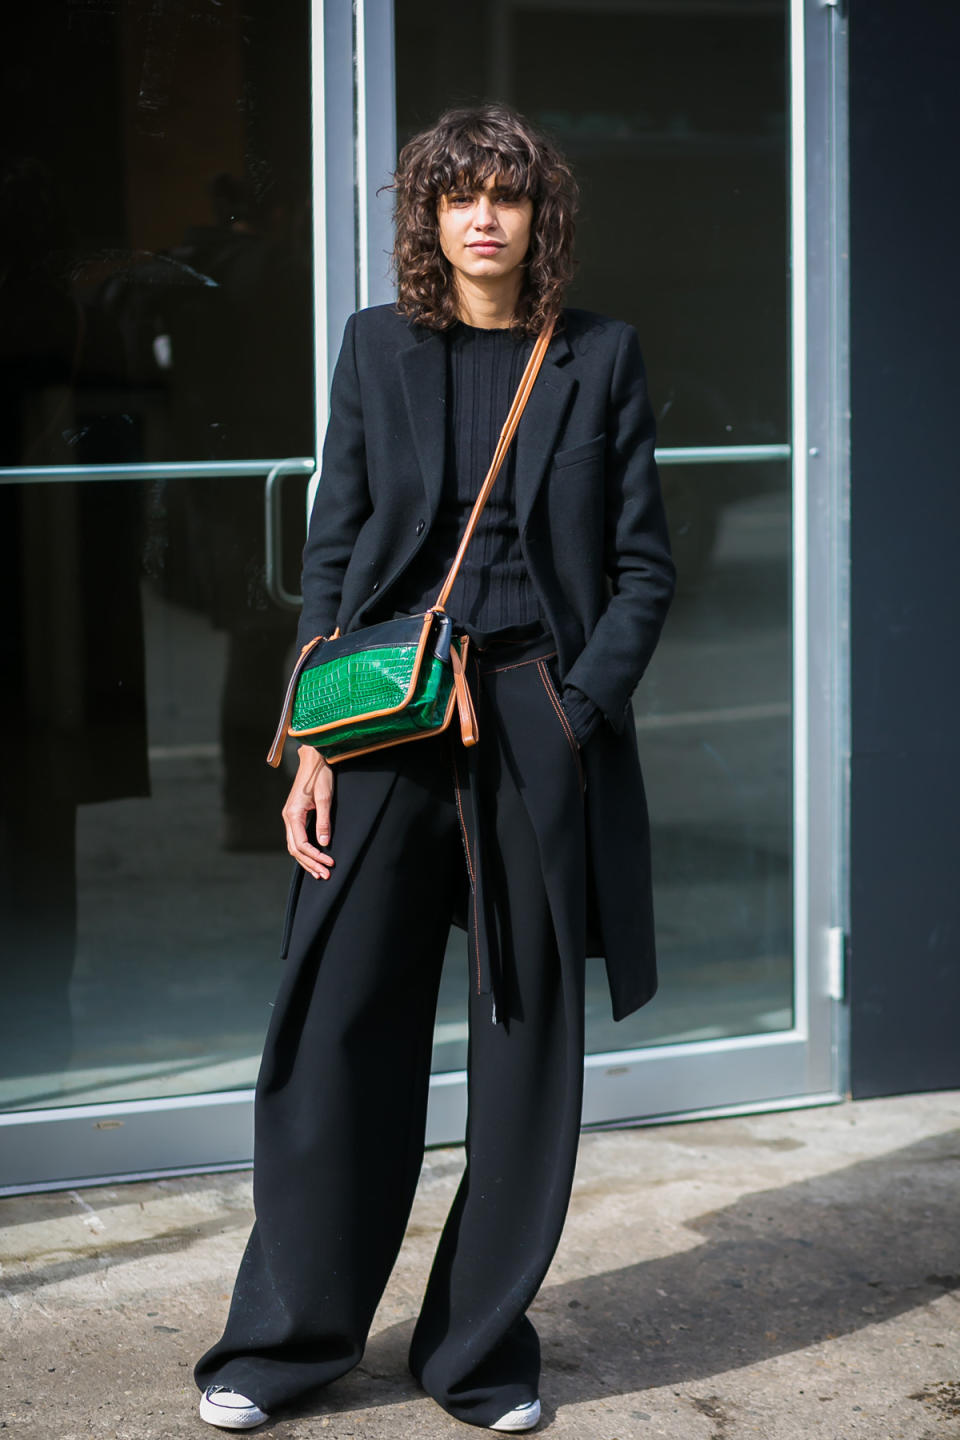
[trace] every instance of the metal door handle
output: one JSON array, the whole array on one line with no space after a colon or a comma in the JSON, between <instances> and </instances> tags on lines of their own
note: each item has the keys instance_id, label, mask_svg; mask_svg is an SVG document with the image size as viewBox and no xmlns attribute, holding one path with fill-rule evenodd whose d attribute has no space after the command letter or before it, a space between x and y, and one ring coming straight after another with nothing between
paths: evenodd
<instances>
[{"instance_id":1,"label":"metal door handle","mask_svg":"<svg viewBox=\"0 0 960 1440\"><path fill-rule=\"evenodd\" d=\"M279 608L300 611L303 596L287 590L283 583L283 531L282 508L282 479L289 474L311 474L314 469L313 459L292 458L276 463L266 475L264 494L265 572L266 589L270 597Z\"/></svg>"}]
</instances>

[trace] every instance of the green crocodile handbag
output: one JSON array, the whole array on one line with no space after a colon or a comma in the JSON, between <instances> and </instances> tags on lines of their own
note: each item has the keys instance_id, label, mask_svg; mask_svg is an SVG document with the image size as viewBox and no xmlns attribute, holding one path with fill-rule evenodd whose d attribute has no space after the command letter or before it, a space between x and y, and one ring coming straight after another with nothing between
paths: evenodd
<instances>
[{"instance_id":1,"label":"green crocodile handbag","mask_svg":"<svg viewBox=\"0 0 960 1440\"><path fill-rule=\"evenodd\" d=\"M441 611L429 611L424 614L403 617L325 640L319 637L304 648L289 684L279 738L287 737L316 746L329 762L439 732L451 723L455 702L460 701L463 737L468 744L475 740L472 705L463 675L467 640L453 635L452 619Z\"/></svg>"},{"instance_id":2,"label":"green crocodile handbag","mask_svg":"<svg viewBox=\"0 0 960 1440\"><path fill-rule=\"evenodd\" d=\"M435 604L423 614L402 617L340 635L316 637L303 648L287 687L280 723L267 759L271 766L279 766L286 736L316 747L329 763L437 733L450 726L455 708L459 711L462 743L472 746L478 738L475 714L464 670L468 640L453 633L453 622L443 609L482 511L510 445L543 360L555 324L552 318L538 336L499 438L494 456L465 528L464 534Z\"/></svg>"}]
</instances>

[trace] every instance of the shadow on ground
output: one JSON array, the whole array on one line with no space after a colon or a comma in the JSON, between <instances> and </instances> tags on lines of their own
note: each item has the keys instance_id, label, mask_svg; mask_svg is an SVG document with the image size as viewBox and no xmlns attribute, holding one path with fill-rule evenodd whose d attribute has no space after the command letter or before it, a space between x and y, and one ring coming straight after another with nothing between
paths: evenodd
<instances>
[{"instance_id":1,"label":"shadow on ground","mask_svg":"<svg viewBox=\"0 0 960 1440\"><path fill-rule=\"evenodd\" d=\"M779 1189L748 1194L729 1207L705 1214L689 1224L703 1242L686 1252L545 1288L532 1311L541 1336L547 1392L551 1408L710 1377L876 1324L960 1288L960 1131L950 1131L881 1157ZM405 1368L412 1322L404 1322L374 1336L359 1367L296 1414L337 1414L409 1400L421 1393Z\"/></svg>"}]
</instances>

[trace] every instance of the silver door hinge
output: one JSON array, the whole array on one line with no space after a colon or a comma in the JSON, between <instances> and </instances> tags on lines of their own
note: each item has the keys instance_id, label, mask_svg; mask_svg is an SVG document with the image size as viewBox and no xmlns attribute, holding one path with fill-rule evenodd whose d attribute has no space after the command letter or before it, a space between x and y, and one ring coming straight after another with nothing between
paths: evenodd
<instances>
[{"instance_id":1,"label":"silver door hinge","mask_svg":"<svg viewBox=\"0 0 960 1440\"><path fill-rule=\"evenodd\" d=\"M846 996L846 934L842 927L831 927L826 932L826 967L827 993L830 998L842 1002Z\"/></svg>"}]
</instances>

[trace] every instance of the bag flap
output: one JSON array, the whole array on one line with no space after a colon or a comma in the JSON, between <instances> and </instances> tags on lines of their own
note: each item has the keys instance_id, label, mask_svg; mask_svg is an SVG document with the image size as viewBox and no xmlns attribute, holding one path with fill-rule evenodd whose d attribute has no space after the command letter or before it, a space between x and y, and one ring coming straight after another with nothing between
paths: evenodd
<instances>
[{"instance_id":1,"label":"bag flap","mask_svg":"<svg viewBox=\"0 0 960 1440\"><path fill-rule=\"evenodd\" d=\"M433 614L426 612L411 616L405 616L364 627L335 639L325 640L311 653L303 667L304 671L362 652L379 648L399 648L408 646L415 651L420 643L425 623L429 622L437 631L433 652L439 659L448 660L452 628L450 617L445 614Z\"/></svg>"}]
</instances>

